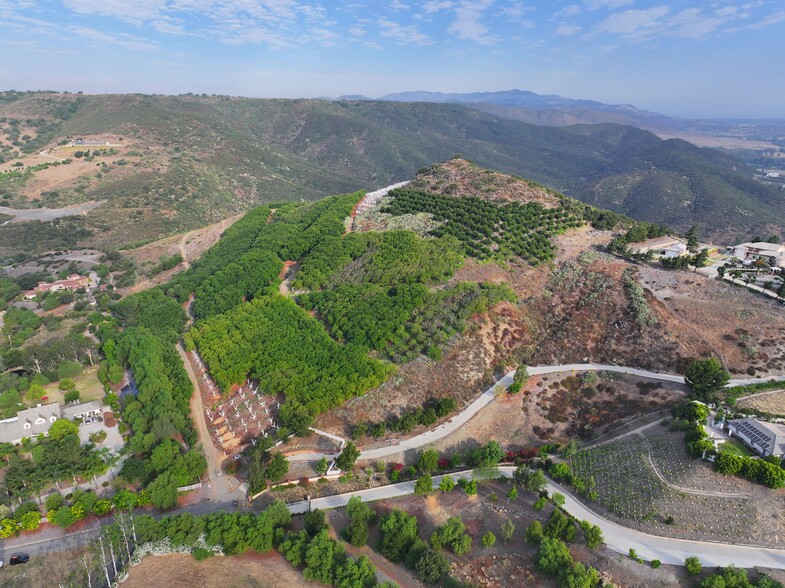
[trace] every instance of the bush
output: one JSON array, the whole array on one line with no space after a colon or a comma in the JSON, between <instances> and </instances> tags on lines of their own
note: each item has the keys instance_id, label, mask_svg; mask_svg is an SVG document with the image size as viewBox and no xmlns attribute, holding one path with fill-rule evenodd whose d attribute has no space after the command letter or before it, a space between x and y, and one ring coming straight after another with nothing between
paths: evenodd
<instances>
[{"instance_id":1,"label":"bush","mask_svg":"<svg viewBox=\"0 0 785 588\"><path fill-rule=\"evenodd\" d=\"M694 575L699 575L702 571L702 565L699 559L695 556L692 556L685 559L685 566L689 574Z\"/></svg>"},{"instance_id":2,"label":"bush","mask_svg":"<svg viewBox=\"0 0 785 588\"><path fill-rule=\"evenodd\" d=\"M481 538L481 543L483 547L491 547L495 545L496 539L495 535L491 531L487 531Z\"/></svg>"}]
</instances>

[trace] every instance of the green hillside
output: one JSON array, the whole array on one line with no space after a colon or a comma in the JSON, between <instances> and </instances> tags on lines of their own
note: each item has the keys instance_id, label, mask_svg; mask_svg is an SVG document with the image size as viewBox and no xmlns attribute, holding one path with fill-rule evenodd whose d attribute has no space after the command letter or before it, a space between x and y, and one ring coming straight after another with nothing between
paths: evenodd
<instances>
[{"instance_id":1,"label":"green hillside","mask_svg":"<svg viewBox=\"0 0 785 588\"><path fill-rule=\"evenodd\" d=\"M68 137L113 135L125 146L97 155L79 176L58 182L55 189L36 181L52 171L21 171L14 176L0 175L0 203L14 208L45 206L54 208L90 200L107 200L86 217L70 217L47 223L34 233L18 223L0 227L0 249L6 253L88 245L110 247L157 238L210 223L264 202L309 200L362 188L370 189L412 177L416 170L459 153L477 164L526 177L580 199L639 219L668 223L682 230L697 222L705 236L730 241L761 232L782 231L785 221L782 192L756 182L747 168L727 156L677 140L662 141L651 133L620 125L580 125L562 128L535 126L458 105L362 101L270 100L221 97L119 95L85 96L39 93L8 95L0 103L0 127L4 159L33 154Z\"/></svg>"}]
</instances>

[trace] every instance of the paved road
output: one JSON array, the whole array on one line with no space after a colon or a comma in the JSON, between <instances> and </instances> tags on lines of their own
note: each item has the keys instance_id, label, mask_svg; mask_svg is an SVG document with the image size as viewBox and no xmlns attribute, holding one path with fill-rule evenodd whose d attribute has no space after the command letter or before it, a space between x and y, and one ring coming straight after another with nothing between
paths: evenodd
<instances>
[{"instance_id":1,"label":"paved road","mask_svg":"<svg viewBox=\"0 0 785 588\"><path fill-rule=\"evenodd\" d=\"M515 371L511 372L498 381L471 403L460 413L451 419L433 429L394 445L363 451L359 457L359 461L371 461L430 445L443 438L455 432L481 410L493 401L496 395L496 389L500 384L507 388L512 382ZM632 375L643 378L676 383L684 383L684 377L676 374L659 373L630 367L601 364L588 363L586 364L567 364L551 366L534 366L528 368L528 374L533 375L541 375L564 372L605 371ZM742 379L731 380L727 386L747 385L765 382L772 380L785 381L785 376Z\"/></svg>"},{"instance_id":2,"label":"paved road","mask_svg":"<svg viewBox=\"0 0 785 588\"><path fill-rule=\"evenodd\" d=\"M658 559L666 564L682 565L687 557L698 556L705 567L735 565L739 567L761 567L785 570L785 550L668 538L648 534L613 523L591 511L574 497L570 492L554 482L548 481L548 492L559 492L565 496L565 510L577 519L589 521L602 529L607 547L618 553L625 554L632 548L647 561ZM311 509L325 509L345 507L351 497L358 496L366 502L395 498L413 494L415 481L410 481L376 488L315 499L311 501ZM296 515L307 511L307 503L290 504L290 510ZM511 466L500 466L498 471L506 477L512 477L516 468ZM460 478L470 479L473 473L469 470L451 475L456 482ZM444 476L433 476L435 488Z\"/></svg>"}]
</instances>

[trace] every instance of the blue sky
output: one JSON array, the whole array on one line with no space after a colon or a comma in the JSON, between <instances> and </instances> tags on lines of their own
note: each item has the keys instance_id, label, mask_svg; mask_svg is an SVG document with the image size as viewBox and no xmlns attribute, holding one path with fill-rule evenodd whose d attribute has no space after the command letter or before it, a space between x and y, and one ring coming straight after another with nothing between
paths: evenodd
<instances>
[{"instance_id":1,"label":"blue sky","mask_svg":"<svg viewBox=\"0 0 785 588\"><path fill-rule=\"evenodd\" d=\"M362 94L373 97L405 90L457 92L516 89L621 103L678 116L785 117L785 3L781 0L671 2L636 0L389 0L385 1L241 0L0 0L0 88L78 90L90 93L135 92L172 94L190 92L265 97L311 97Z\"/></svg>"}]
</instances>

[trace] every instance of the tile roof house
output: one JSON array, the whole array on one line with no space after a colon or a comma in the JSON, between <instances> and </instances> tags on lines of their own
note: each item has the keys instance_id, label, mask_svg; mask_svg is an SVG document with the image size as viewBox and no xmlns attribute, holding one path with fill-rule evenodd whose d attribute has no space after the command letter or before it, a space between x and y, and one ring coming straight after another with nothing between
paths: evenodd
<instances>
[{"instance_id":1,"label":"tile roof house","mask_svg":"<svg viewBox=\"0 0 785 588\"><path fill-rule=\"evenodd\" d=\"M90 283L90 278L76 274L71 274L66 279L53 282L39 282L36 287L29 291L25 292L24 297L27 299L34 299L38 294L42 293L66 290L74 291L83 288L88 288Z\"/></svg>"},{"instance_id":2,"label":"tile roof house","mask_svg":"<svg viewBox=\"0 0 785 588\"><path fill-rule=\"evenodd\" d=\"M751 418L729 420L727 424L729 433L742 441L752 449L764 457L771 455L778 457L785 457L785 425L763 421Z\"/></svg>"}]
</instances>

